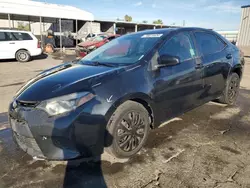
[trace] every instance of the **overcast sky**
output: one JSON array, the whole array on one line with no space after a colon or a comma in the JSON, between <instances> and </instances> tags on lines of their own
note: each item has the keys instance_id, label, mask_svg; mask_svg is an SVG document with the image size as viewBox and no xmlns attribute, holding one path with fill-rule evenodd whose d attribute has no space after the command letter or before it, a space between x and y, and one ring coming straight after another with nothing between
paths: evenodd
<instances>
[{"instance_id":1,"label":"overcast sky","mask_svg":"<svg viewBox=\"0 0 250 188\"><path fill-rule=\"evenodd\" d=\"M146 20L150 23L156 19L162 19L165 25L171 24L182 25L184 19L187 26L191 26L204 27L219 30L236 30L239 28L241 12L241 6L250 4L250 0L69 0L46 0L47 3L52 3L70 5L83 9L93 13L96 19L112 19L123 18L125 14L131 15L134 21L141 21Z\"/></svg>"}]
</instances>

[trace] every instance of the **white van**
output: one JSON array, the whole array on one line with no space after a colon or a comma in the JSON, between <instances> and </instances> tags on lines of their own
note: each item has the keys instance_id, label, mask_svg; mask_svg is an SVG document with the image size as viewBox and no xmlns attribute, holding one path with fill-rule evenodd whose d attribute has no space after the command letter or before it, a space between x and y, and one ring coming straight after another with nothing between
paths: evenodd
<instances>
[{"instance_id":1,"label":"white van","mask_svg":"<svg viewBox=\"0 0 250 188\"><path fill-rule=\"evenodd\" d=\"M30 32L25 31L13 30L0 29L0 59L9 59L14 58L18 61L21 62L25 62L29 61L32 56L36 56L41 54L42 52L40 44L37 38Z\"/></svg>"}]
</instances>

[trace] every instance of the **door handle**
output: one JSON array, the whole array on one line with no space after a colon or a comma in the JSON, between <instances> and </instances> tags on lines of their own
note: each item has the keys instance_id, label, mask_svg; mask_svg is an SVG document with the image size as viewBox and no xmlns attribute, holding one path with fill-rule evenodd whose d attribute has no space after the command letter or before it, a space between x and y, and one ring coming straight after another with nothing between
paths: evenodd
<instances>
[{"instance_id":1,"label":"door handle","mask_svg":"<svg viewBox=\"0 0 250 188\"><path fill-rule=\"evenodd\" d=\"M229 59L233 58L232 57L232 54L227 54L226 58Z\"/></svg>"},{"instance_id":2,"label":"door handle","mask_svg":"<svg viewBox=\"0 0 250 188\"><path fill-rule=\"evenodd\" d=\"M15 42L11 42L8 44L15 44Z\"/></svg>"},{"instance_id":3,"label":"door handle","mask_svg":"<svg viewBox=\"0 0 250 188\"><path fill-rule=\"evenodd\" d=\"M199 69L203 68L203 64L196 64L195 68L198 69Z\"/></svg>"}]
</instances>

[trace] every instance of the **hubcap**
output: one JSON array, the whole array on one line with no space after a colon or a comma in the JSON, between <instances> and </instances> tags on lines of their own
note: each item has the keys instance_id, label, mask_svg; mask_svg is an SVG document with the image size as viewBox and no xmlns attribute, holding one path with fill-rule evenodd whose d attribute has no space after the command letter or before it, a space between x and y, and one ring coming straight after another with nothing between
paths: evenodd
<instances>
[{"instance_id":1,"label":"hubcap","mask_svg":"<svg viewBox=\"0 0 250 188\"><path fill-rule=\"evenodd\" d=\"M117 131L118 143L119 146L123 151L128 152L132 151L138 147L141 143L145 135L145 123L143 119L140 114L141 113L134 112L130 112L124 116L119 124Z\"/></svg>"},{"instance_id":2,"label":"hubcap","mask_svg":"<svg viewBox=\"0 0 250 188\"><path fill-rule=\"evenodd\" d=\"M19 55L19 59L24 60L26 60L27 56L27 54L23 52L21 53L19 53L18 57Z\"/></svg>"},{"instance_id":3,"label":"hubcap","mask_svg":"<svg viewBox=\"0 0 250 188\"><path fill-rule=\"evenodd\" d=\"M236 77L232 79L229 86L228 94L228 98L231 102L235 100L236 99L239 85L239 82L238 77L237 79Z\"/></svg>"}]
</instances>

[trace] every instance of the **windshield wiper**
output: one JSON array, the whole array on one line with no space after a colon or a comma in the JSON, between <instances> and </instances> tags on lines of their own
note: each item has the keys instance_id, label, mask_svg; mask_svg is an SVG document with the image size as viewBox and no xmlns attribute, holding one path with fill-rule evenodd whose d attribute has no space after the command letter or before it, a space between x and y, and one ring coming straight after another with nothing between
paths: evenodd
<instances>
[{"instance_id":1,"label":"windshield wiper","mask_svg":"<svg viewBox=\"0 0 250 188\"><path fill-rule=\"evenodd\" d=\"M71 61L72 64L76 64L81 61L81 58L77 59L75 59Z\"/></svg>"},{"instance_id":2,"label":"windshield wiper","mask_svg":"<svg viewBox=\"0 0 250 188\"><path fill-rule=\"evenodd\" d=\"M95 66L99 66L99 65L103 66L112 67L116 67L116 65L109 63L104 63L96 61L94 61L93 64Z\"/></svg>"}]
</instances>

